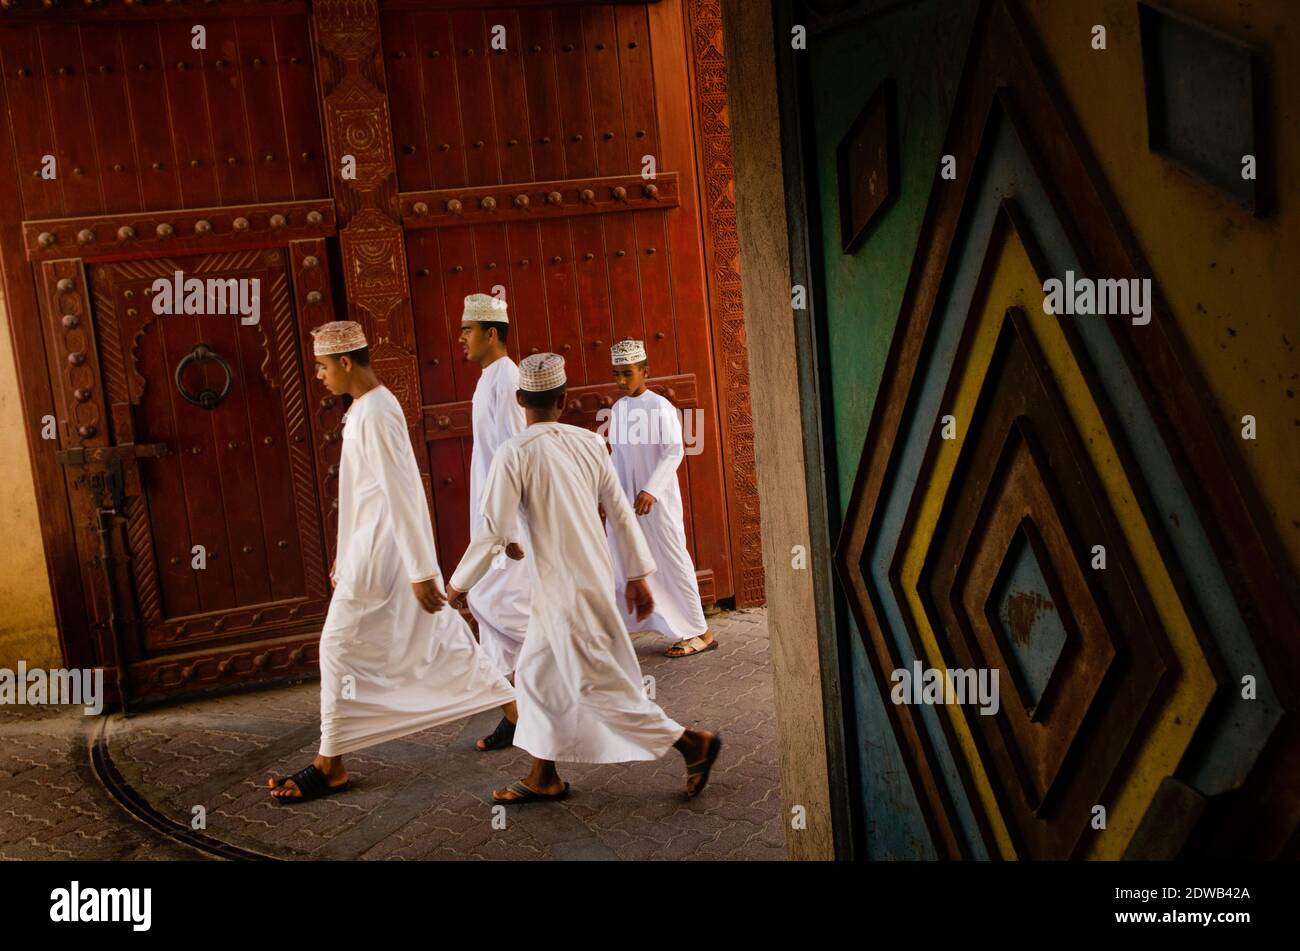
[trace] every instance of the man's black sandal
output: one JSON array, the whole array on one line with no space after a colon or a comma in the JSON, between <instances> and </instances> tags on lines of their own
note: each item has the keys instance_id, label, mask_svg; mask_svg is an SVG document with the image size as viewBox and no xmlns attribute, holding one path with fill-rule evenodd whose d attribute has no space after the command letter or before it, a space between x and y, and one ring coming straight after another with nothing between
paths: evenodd
<instances>
[{"instance_id":1,"label":"man's black sandal","mask_svg":"<svg viewBox=\"0 0 1300 951\"><path fill-rule=\"evenodd\" d=\"M710 739L706 749L706 756L698 762L687 766L688 778L697 775L703 776L700 782L693 790L688 787L686 798L690 799L699 795L704 789L708 781L713 766L722 748L722 743L719 735L715 734Z\"/></svg>"},{"instance_id":2,"label":"man's black sandal","mask_svg":"<svg viewBox=\"0 0 1300 951\"><path fill-rule=\"evenodd\" d=\"M300 796L271 796L279 804L306 802L335 794L350 788L351 783L349 779L338 785L333 786L329 785L325 775L313 763L289 777L277 779L276 788L281 788L292 779L301 794Z\"/></svg>"},{"instance_id":3,"label":"man's black sandal","mask_svg":"<svg viewBox=\"0 0 1300 951\"><path fill-rule=\"evenodd\" d=\"M507 718L503 717L492 733L482 739L483 747L475 746L481 752L505 748L512 746L515 733L516 725L510 722Z\"/></svg>"}]
</instances>

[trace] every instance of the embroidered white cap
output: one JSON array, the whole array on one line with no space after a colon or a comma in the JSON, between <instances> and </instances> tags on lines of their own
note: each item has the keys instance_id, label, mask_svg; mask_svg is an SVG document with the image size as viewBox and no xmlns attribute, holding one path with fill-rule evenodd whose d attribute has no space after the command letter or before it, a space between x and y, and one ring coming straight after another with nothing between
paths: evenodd
<instances>
[{"instance_id":1,"label":"embroidered white cap","mask_svg":"<svg viewBox=\"0 0 1300 951\"><path fill-rule=\"evenodd\" d=\"M316 356L346 353L364 348L368 346L361 324L354 321L332 321L312 329L313 349Z\"/></svg>"},{"instance_id":2,"label":"embroidered white cap","mask_svg":"<svg viewBox=\"0 0 1300 951\"><path fill-rule=\"evenodd\" d=\"M565 362L562 356L552 353L539 353L527 356L519 363L519 385L522 390L533 392L542 392L554 389L566 384Z\"/></svg>"},{"instance_id":3,"label":"embroidered white cap","mask_svg":"<svg viewBox=\"0 0 1300 951\"><path fill-rule=\"evenodd\" d=\"M627 339L617 342L611 349L611 356L612 364L616 366L643 362L647 360L646 350L642 341L631 339Z\"/></svg>"},{"instance_id":4,"label":"embroidered white cap","mask_svg":"<svg viewBox=\"0 0 1300 951\"><path fill-rule=\"evenodd\" d=\"M508 323L508 309L505 300L483 293L475 293L465 297L462 320L470 320L480 322Z\"/></svg>"}]
</instances>

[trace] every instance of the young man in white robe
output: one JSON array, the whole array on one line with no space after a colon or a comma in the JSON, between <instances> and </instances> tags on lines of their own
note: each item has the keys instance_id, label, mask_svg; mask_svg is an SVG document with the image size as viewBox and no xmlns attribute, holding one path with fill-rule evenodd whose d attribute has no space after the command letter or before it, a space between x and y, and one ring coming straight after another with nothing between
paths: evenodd
<instances>
[{"instance_id":1,"label":"young man in white robe","mask_svg":"<svg viewBox=\"0 0 1300 951\"><path fill-rule=\"evenodd\" d=\"M515 396L518 388L518 368L505 349L509 328L507 302L491 295L476 293L465 298L459 339L467 360L480 364L481 371L472 402L473 444L470 471L470 530L471 536L481 521L481 502L487 475L498 446L525 428L525 415ZM468 599L468 606L477 624L480 644L504 675L512 678L525 636L529 617L530 585L528 569L524 562L523 534L493 559L493 563ZM493 732L475 743L480 752L512 746L517 711L511 703Z\"/></svg>"},{"instance_id":2,"label":"young man in white robe","mask_svg":"<svg viewBox=\"0 0 1300 951\"><path fill-rule=\"evenodd\" d=\"M686 544L683 506L677 472L685 454L682 427L675 405L647 387L648 363L643 341L623 340L610 348L614 379L624 395L610 410L606 435L611 447L611 459L623 490L637 516L657 569L647 580L656 610L642 623L629 611L624 619L630 630L653 630L669 637L675 642L664 653L672 659L693 656L718 647L705 619L694 565ZM625 600L619 552L611 531L610 544L617 584L616 601Z\"/></svg>"},{"instance_id":3,"label":"young man in white robe","mask_svg":"<svg viewBox=\"0 0 1300 951\"><path fill-rule=\"evenodd\" d=\"M621 489L601 435L559 422L567 400L563 357L538 353L521 361L519 400L526 410L528 427L499 447L484 489L482 521L448 587L448 596L455 603L483 577L494 558L515 535L520 516L527 525L530 548L526 554L533 580L530 625L517 665L515 684L519 714L514 743L534 757L528 776L493 793L494 802L513 803L566 798L570 786L557 775L556 762L609 763L657 759L673 747L683 755L687 768L686 796L702 792L722 744L716 733L683 729L646 695L637 658L614 595L613 568L597 508L603 505L627 570L626 596L641 618L653 611L653 599L645 579L656 567Z\"/></svg>"},{"instance_id":4,"label":"young man in white robe","mask_svg":"<svg viewBox=\"0 0 1300 951\"><path fill-rule=\"evenodd\" d=\"M313 763L289 777L268 780L272 795L279 804L309 800L340 791L350 786L342 755L512 702L514 690L477 643L463 617L445 604L428 507L402 407L369 366L369 352L362 328L356 322L338 321L313 329L316 376L336 396L348 395L353 400L344 418L339 475L337 558L330 574L334 590L320 639L321 705L321 743Z\"/></svg>"}]
</instances>

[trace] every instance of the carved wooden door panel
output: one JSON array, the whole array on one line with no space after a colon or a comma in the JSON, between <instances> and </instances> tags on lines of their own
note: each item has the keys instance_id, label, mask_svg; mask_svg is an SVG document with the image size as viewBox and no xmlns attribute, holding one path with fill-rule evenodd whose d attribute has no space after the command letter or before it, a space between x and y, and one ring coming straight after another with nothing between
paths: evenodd
<instances>
[{"instance_id":1,"label":"carved wooden door panel","mask_svg":"<svg viewBox=\"0 0 1300 951\"><path fill-rule=\"evenodd\" d=\"M689 98L656 86L656 56L670 56L685 75L686 43L656 51L651 3L484 6L482 4L382 4L381 29L439 549L445 571L455 566L467 542L469 518L470 402L479 370L464 359L458 340L462 300L470 292L503 293L510 306L509 350L514 360L547 349L565 355L570 386L569 422L595 427L598 413L620 395L611 382L609 347L620 338L645 339L654 387L684 411L701 448L678 471L688 518L686 530L706 602L734 594L708 306L700 278L701 221L693 192L692 156Z\"/></svg>"},{"instance_id":2,"label":"carved wooden door panel","mask_svg":"<svg viewBox=\"0 0 1300 951\"><path fill-rule=\"evenodd\" d=\"M320 621L329 600L328 568L300 335L291 300L286 251L274 247L185 258L111 263L88 268L105 392L114 409L114 442L162 446L166 455L139 459L139 495L128 500L125 516L134 620L128 647L138 692L179 689L213 663L156 663L168 654L263 641ZM243 281L246 294L260 294L257 313L156 314L154 281L172 282L177 271L222 289ZM231 674L255 675L271 661L263 650L238 659L245 668Z\"/></svg>"},{"instance_id":3,"label":"carved wooden door panel","mask_svg":"<svg viewBox=\"0 0 1300 951\"><path fill-rule=\"evenodd\" d=\"M336 232L318 101L310 6L301 0L213 5L8 5L0 19L0 254L27 424L56 419L58 437L29 439L62 646L68 665L114 668L126 667L123 687L135 698L154 698L314 671L318 630L327 602L339 407L311 379L309 327L335 317L327 242ZM260 282L260 321L245 324L231 314L154 315L147 290L179 269L188 277ZM195 545L207 556L196 569Z\"/></svg>"}]
</instances>

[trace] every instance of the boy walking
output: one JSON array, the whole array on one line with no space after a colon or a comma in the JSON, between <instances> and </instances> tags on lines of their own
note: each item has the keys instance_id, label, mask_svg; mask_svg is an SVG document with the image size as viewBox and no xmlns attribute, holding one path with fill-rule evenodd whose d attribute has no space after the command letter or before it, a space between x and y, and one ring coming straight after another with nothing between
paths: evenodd
<instances>
[{"instance_id":1,"label":"boy walking","mask_svg":"<svg viewBox=\"0 0 1300 951\"><path fill-rule=\"evenodd\" d=\"M445 604L427 502L401 405L370 368L369 349L360 324L338 320L312 330L318 378L332 394L353 398L344 420L339 476L337 560L330 576L335 588L319 644L321 740L314 762L288 777L268 779L272 797L279 805L307 801L348 789L350 782L342 755L513 702L514 691L475 641L465 621Z\"/></svg>"},{"instance_id":2,"label":"boy walking","mask_svg":"<svg viewBox=\"0 0 1300 951\"><path fill-rule=\"evenodd\" d=\"M671 658L689 657L715 649L718 645L705 622L694 565L686 545L683 505L676 471L685 457L682 429L675 405L647 387L648 363L643 341L623 340L610 348L614 378L625 396L612 406L608 431L612 461L625 496L632 505L657 569L648 580L656 610L640 625L630 611L624 618L630 629L651 629L672 638L675 643L664 653ZM623 578L618 551L611 534L611 554L614 560L616 581ZM625 591L620 585L616 598L622 602Z\"/></svg>"},{"instance_id":3,"label":"boy walking","mask_svg":"<svg viewBox=\"0 0 1300 951\"><path fill-rule=\"evenodd\" d=\"M485 486L481 522L447 590L454 604L480 580L494 557L514 536L519 515L526 521L531 549L527 559L532 575L532 614L514 679L519 713L514 743L534 756L528 776L494 792L494 802L513 803L566 798L569 788L556 772L556 761L604 763L657 759L671 747L682 753L687 767L686 796L695 797L704 787L722 744L716 733L683 729L646 696L639 665L619 607L615 604L612 567L597 508L603 505L627 569L626 598L643 618L654 608L645 578L656 569L627 500L623 496L602 438L586 429L559 423L567 398L563 357L550 353L529 356L521 362L519 400L527 415L528 427L499 447Z\"/></svg>"}]
</instances>

